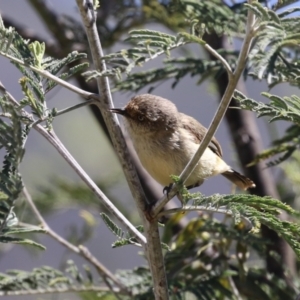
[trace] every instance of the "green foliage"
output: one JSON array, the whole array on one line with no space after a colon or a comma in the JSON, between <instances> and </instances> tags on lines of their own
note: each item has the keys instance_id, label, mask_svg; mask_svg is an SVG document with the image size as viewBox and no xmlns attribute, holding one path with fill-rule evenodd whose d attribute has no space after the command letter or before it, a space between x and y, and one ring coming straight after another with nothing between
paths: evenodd
<instances>
[{"instance_id":1,"label":"green foliage","mask_svg":"<svg viewBox=\"0 0 300 300\"><path fill-rule=\"evenodd\" d=\"M6 153L4 157L2 169L0 173L0 190L1 194L0 209L0 232L7 226L14 226L17 222L17 218L13 212L13 208L18 197L23 187L21 177L19 173L19 164L20 164L24 154L24 145L26 140L27 134L22 125L19 112L8 102L7 95L4 95L0 100L1 113L10 116L10 121L6 123L5 119L0 118L0 148L5 149Z\"/></svg>"},{"instance_id":2,"label":"green foliage","mask_svg":"<svg viewBox=\"0 0 300 300\"><path fill-rule=\"evenodd\" d=\"M226 214L230 214L234 221L235 225L241 224L241 221L250 223L252 233L258 233L262 224L274 230L287 241L300 259L300 236L298 235L300 228L298 224L294 222L283 221L278 217L282 211L297 218L300 218L300 213L288 205L278 200L268 196L263 197L247 194L242 194L224 195L214 194L207 197L199 193L191 194L179 181L179 176L172 176L173 181L178 185L179 192L183 198L184 204L184 208L216 212L221 211ZM193 204L189 207L188 205L189 201Z\"/></svg>"},{"instance_id":3,"label":"green foliage","mask_svg":"<svg viewBox=\"0 0 300 300\"><path fill-rule=\"evenodd\" d=\"M113 68L108 70L101 73L97 71L89 71L84 74L88 80L102 76L110 76L114 75L121 79L121 72L129 73L135 66L140 66L144 63L160 55L164 54L169 55L169 50L176 48L185 43L178 37L157 31L149 30L134 30L129 32L129 36L125 41L130 42L138 46L125 50L125 49L118 52L109 54L103 57L104 60L112 64Z\"/></svg>"},{"instance_id":4,"label":"green foliage","mask_svg":"<svg viewBox=\"0 0 300 300\"><path fill-rule=\"evenodd\" d=\"M112 244L112 248L123 247L121 246L130 245L139 245L139 244L135 238L136 237L132 237L128 232L125 232L112 221L105 213L101 213L100 215L108 228L118 239ZM141 232L143 232L143 227L141 226L137 226L137 229Z\"/></svg>"},{"instance_id":5,"label":"green foliage","mask_svg":"<svg viewBox=\"0 0 300 300\"><path fill-rule=\"evenodd\" d=\"M273 95L269 93L263 92L262 95L270 100L270 103L266 104L248 98L239 91L235 91L234 97L240 104L241 108L252 111L256 113L258 117L266 116L271 117L269 122L280 120L292 121L291 122L297 125L300 125L300 97L293 95L290 97L280 97L276 95Z\"/></svg>"},{"instance_id":6,"label":"green foliage","mask_svg":"<svg viewBox=\"0 0 300 300\"><path fill-rule=\"evenodd\" d=\"M249 55L249 75L256 79L266 79L267 83L271 87L283 82L287 82L293 85L299 85L299 76L300 72L299 63L299 51L298 47L300 40L300 35L295 30L300 24L300 20L299 16L290 17L290 15L300 11L299 8L286 9L281 12L276 13L273 9L269 9L257 2L255 2L251 5L246 4L248 8L252 10L258 18L256 32L256 41L252 50Z\"/></svg>"},{"instance_id":7,"label":"green foliage","mask_svg":"<svg viewBox=\"0 0 300 300\"><path fill-rule=\"evenodd\" d=\"M174 1L171 7L172 9L182 13L183 17L188 20L193 24L192 29L199 32L199 28L203 23L205 26L204 32L211 33L215 33L219 35L223 34L234 35L238 32L243 32L245 28L244 24L246 20L246 10L241 6L237 6L234 10L227 6L223 1L219 0L206 1L184 0L180 0L178 1Z\"/></svg>"},{"instance_id":8,"label":"green foliage","mask_svg":"<svg viewBox=\"0 0 300 300\"><path fill-rule=\"evenodd\" d=\"M281 120L289 121L295 124L289 127L286 131L284 137L273 141L273 147L265 150L256 157L254 161L249 164L251 166L263 160L268 159L277 155L281 155L280 156L267 163L267 166L274 166L282 162L288 158L298 149L300 141L300 98L294 94L290 97L281 97L267 93L262 93L262 95L270 100L270 102L266 104L262 102L258 102L245 96L240 91L235 91L234 97L240 104L241 108L255 112L258 117L266 116L270 117L270 122Z\"/></svg>"},{"instance_id":9,"label":"green foliage","mask_svg":"<svg viewBox=\"0 0 300 300\"><path fill-rule=\"evenodd\" d=\"M299 17L290 17L300 9L285 10L286 5L294 1L280 1L275 8L267 8L257 1L250 5L235 4L230 7L220 0L206 1L179 0L174 1L142 1L141 7L147 20L151 19L158 20L170 28L180 28L183 32L171 34L145 29L131 30L126 40L128 48L108 55L103 58L111 68L102 73L95 71L87 73L90 79L100 76L111 76L115 81L116 90L137 91L149 84L157 83L170 78L174 78L172 87L175 88L179 81L187 75L200 76L199 83L212 76L216 78L224 72L221 62L193 57L185 51L185 56L177 58L171 57L171 50L193 43L203 45L206 34L223 35L236 38L243 38L245 30L245 17L248 8L256 15L255 32L255 41L248 58L248 65L245 71L245 78L250 75L257 79L266 79L270 87L282 82L299 85L299 59L298 55L299 35L295 30L299 25ZM233 299L237 298L250 299L295 299L295 292L284 281L267 272L264 267L253 267L248 258L250 252L258 254L262 263L265 257L267 247L272 241L263 240L259 234L260 225L263 224L278 232L289 244L300 257L299 226L296 222L283 222L278 216L283 210L295 219L299 217L299 213L276 199L251 195L214 195L207 197L200 194L192 195L181 186L186 207L204 210L196 219L192 219L175 237L170 235L172 220L178 221L183 214L179 213L171 217L170 223L166 225L164 242L161 246L169 250L165 257L170 293L173 299ZM83 68L82 60L86 56L73 52L63 59L44 57L45 50L44 45L36 42L30 44L11 29L5 29L0 23L0 54L11 59L24 76L20 81L25 98L20 102L21 107L28 106L39 119L51 119L55 115L54 111L48 111L45 94L57 84L41 76L37 70L44 70L65 80ZM259 103L236 92L235 97L240 101L242 108L254 111L260 116L269 116L272 121L285 120L293 123L284 137L274 142L274 147L266 151L258 160L278 154L283 154L275 163L281 162L299 147L299 96L281 97L267 93L262 94L270 100L269 104ZM64 289L76 291L87 287L96 290L92 273L87 270L86 277L82 276L75 265L71 265L68 271L73 275L69 276L50 268L41 268L29 273L18 271L3 275L4 283L9 282L2 290L17 291L25 288L35 290ZM117 272L117 276L133 293L135 299L153 299L153 286L149 269L140 267L133 270ZM127 9L119 10L122 1L117 1L114 10L119 12L114 17L117 25L105 26L109 17L101 15L100 37L110 37L108 43L133 26L132 14L139 14L140 10ZM138 243L129 234L116 225L105 212L100 215L107 226L117 237L114 247ZM93 199L89 192L77 186L73 188L65 184L61 189L68 197L63 198L66 204L70 199L93 206ZM163 66L157 69L132 74L133 68L141 66L160 55L166 55ZM234 70L238 52L219 49L218 53L222 55ZM22 233L21 228L6 227L3 231L3 241L18 242L11 234ZM44 209L54 208L51 199L56 200L60 195L56 191L45 195ZM10 205L5 213L6 224L13 223L16 219ZM226 218L222 221L204 213L206 211L226 213ZM12 202L17 193L4 191L2 202L6 203L11 196ZM11 166L15 158L7 157L5 165L11 174L15 171ZM101 292L100 299L114 299L113 292ZM63 74L63 69L69 64L80 60L80 63ZM34 121L18 116L27 125ZM84 298L89 299L97 296L89 294ZM74 35L85 42L79 33ZM136 25L144 22L137 18ZM132 299L132 297L122 296L122 299ZM279 13L275 12L278 7L282 9ZM126 81L122 76L123 72L127 76ZM248 223L253 227L249 232ZM90 216L84 215L87 222ZM187 207L189 200L193 204ZM11 147L8 141L6 147Z\"/></svg>"},{"instance_id":10,"label":"green foliage","mask_svg":"<svg viewBox=\"0 0 300 300\"><path fill-rule=\"evenodd\" d=\"M35 228L27 228L17 227L18 219L13 210L17 199L23 188L22 178L19 172L19 166L22 160L25 150L25 144L29 131L21 124L22 117L20 113L9 101L9 96L6 94L0 98L1 114L5 116L9 116L9 122L6 122L4 118L0 118L0 148L4 148L6 152L3 162L3 166L0 175L0 242L35 246L41 249L45 249L42 245L26 238L19 238L14 235L19 234L38 232L44 232L43 230Z\"/></svg>"},{"instance_id":11,"label":"green foliage","mask_svg":"<svg viewBox=\"0 0 300 300\"><path fill-rule=\"evenodd\" d=\"M147 70L147 71L129 74L125 80L115 82L115 90L122 91L134 91L136 92L148 85L155 83L161 84L164 81L172 79L172 88L175 88L182 78L188 75L192 77L198 76L200 77L197 83L200 84L208 78L214 75L214 78L218 78L225 71L223 65L218 61L214 61L206 59L190 58L181 57L179 58L167 58L163 60L164 66L160 68ZM231 52L227 52L228 56L228 60L231 66L234 66L236 61L236 53ZM156 87L152 85L149 89L149 94Z\"/></svg>"},{"instance_id":12,"label":"green foliage","mask_svg":"<svg viewBox=\"0 0 300 300\"><path fill-rule=\"evenodd\" d=\"M31 51L35 59L34 64L35 62L35 66L40 69L42 68L42 62L45 52L45 43L40 43L37 41L36 41L29 44L29 48Z\"/></svg>"},{"instance_id":13,"label":"green foliage","mask_svg":"<svg viewBox=\"0 0 300 300\"><path fill-rule=\"evenodd\" d=\"M14 226L19 222L13 210L16 201L23 187L21 177L18 170L25 151L24 149L26 140L32 125L35 121L33 117L27 115L21 112L22 108L29 106L33 114L38 116L39 119L46 120L46 126L51 129L51 123L56 113L55 109L50 110L47 108L45 94L55 86L52 81L41 76L37 70L41 70L65 79L68 78L86 66L86 64L82 64L75 66L65 73L58 73L69 64L87 56L74 52L70 53L67 57L59 60L48 57L44 58L45 51L45 47L44 43L34 42L30 43L22 38L13 28L6 29L0 18L0 55L8 58L19 70L23 76L19 81L23 92L25 96L19 103L3 90L4 94L0 99L1 112L0 127L0 148L4 148L6 152L3 163L3 167L0 176L0 189L1 193L0 210L0 229L1 233L0 242L6 243L11 242L11 243L28 244L43 248L40 244L34 242L27 239L23 239L9 235L19 232L9 230L3 231L6 227ZM8 123L5 119L9 119Z\"/></svg>"},{"instance_id":14,"label":"green foliage","mask_svg":"<svg viewBox=\"0 0 300 300\"><path fill-rule=\"evenodd\" d=\"M206 197L199 195L193 200L193 206L206 206L210 209L216 208L217 209L222 206L231 211L236 225L239 224L244 216L251 221L253 227L250 231L258 232L261 224L263 224L274 230L288 242L299 258L300 258L300 236L298 235L300 227L297 223L293 222L283 221L278 217L281 212L284 211L291 215L299 218L300 213L294 210L294 209L278 200L267 196L265 197L261 197L247 194L231 195L221 195L217 194Z\"/></svg>"},{"instance_id":15,"label":"green foliage","mask_svg":"<svg viewBox=\"0 0 300 300\"><path fill-rule=\"evenodd\" d=\"M166 269L168 274L169 290L171 299L188 299L193 297L197 299L235 299L233 285L237 289L240 296L249 299L267 300L276 299L289 299L294 300L295 292L282 280L267 272L264 267L253 268L248 261L250 250L258 253L261 258L265 256L266 245L271 242L262 239L258 233L249 232L244 223L234 224L227 218L221 221L206 214L193 218L182 230L177 233L176 237L164 238L164 242L171 243L171 251L166 253L165 258ZM148 300L153 299L152 283L149 268L140 267L132 270L118 271L116 275L126 287L130 289L136 299ZM173 225L172 220L183 213L178 213L166 226L169 231ZM211 201L203 196L201 204Z\"/></svg>"},{"instance_id":16,"label":"green foliage","mask_svg":"<svg viewBox=\"0 0 300 300\"><path fill-rule=\"evenodd\" d=\"M57 84L47 77L46 78L39 74L38 70L43 70L64 80L68 79L80 71L88 65L87 63L82 63L75 65L66 72L61 74L61 72L67 65L86 58L86 54L81 54L76 51L74 51L62 59L55 59L51 57L44 57L45 51L45 44L37 41L30 43L22 38L13 28L5 28L1 19L0 22L0 37L1 41L0 46L0 55L10 59L13 64L17 67L24 77L20 78L20 84L25 97L20 102L21 107L29 106L33 114L38 116L41 119L48 119L48 127L51 127L51 122L55 114L55 110L49 110L47 107L45 96L47 92L54 88Z\"/></svg>"},{"instance_id":17,"label":"green foliage","mask_svg":"<svg viewBox=\"0 0 300 300\"><path fill-rule=\"evenodd\" d=\"M68 263L68 267L65 272L62 272L49 266L45 266L33 269L31 272L26 272L22 270L10 270L5 273L0 273L0 296L8 294L15 295L20 295L34 293L38 291L41 293L47 293L51 292L56 293L69 291L70 292L84 292L91 291L102 292L101 287L99 287L99 278L94 278L89 268L85 267L84 270L84 274L81 273L73 262L69 259Z\"/></svg>"},{"instance_id":18,"label":"green foliage","mask_svg":"<svg viewBox=\"0 0 300 300\"><path fill-rule=\"evenodd\" d=\"M299 35L293 31L298 27L300 18L293 15L299 8L286 9L287 3L282 3L278 6L283 10L277 14L276 8L271 9L264 7L260 2L255 2L251 5L236 5L229 7L222 1L198 1L182 0L178 1L171 1L169 6L159 5L153 1L145 5L145 12L147 16L158 20L167 26L173 23L173 28L180 27L182 31L176 35L172 35L157 31L141 29L131 31L125 41L130 43L130 47L115 53L111 53L103 58L112 67L104 72L90 71L85 73L89 80L101 76L115 76L115 90L137 91L154 82L160 82L169 78L176 78L172 86L174 88L181 79L187 75L195 76L196 74L201 76L199 83L203 82L206 78L213 76L217 77L225 71L219 61L215 62L210 60L195 58L189 55L177 58L170 58L170 51L177 48L193 42L199 43L198 37L202 38L205 33L226 34L230 36L239 38L244 35L245 25L246 8L251 9L257 17L255 29L256 40L249 55L248 66L244 75L259 79L266 79L270 87L283 82L288 82L294 85L299 85L299 60L298 53ZM134 67L142 66L146 62L166 53L167 58L164 62L164 66L157 69L132 73ZM220 49L220 52L234 69L238 53ZM191 34L189 39L183 38L189 35L185 31L189 26ZM180 20L176 26L173 22L173 18ZM127 75L126 80L121 76L122 72ZM155 87L151 86L150 91Z\"/></svg>"},{"instance_id":19,"label":"green foliage","mask_svg":"<svg viewBox=\"0 0 300 300\"><path fill-rule=\"evenodd\" d=\"M221 221L219 217L215 218L205 214L202 214L191 220L178 234L175 240L172 241L172 251L166 254L166 267L168 271L168 280L173 285L172 292L180 299L187 297L187 293L191 293L197 299L235 299L233 287L237 289L238 293L242 299L294 299L296 293L287 286L284 282L272 275L267 273L264 267L251 267L251 261L248 260L250 250L258 253L260 257L264 257L265 245L271 241L265 241L257 234L248 231L243 223L236 225L227 218Z\"/></svg>"},{"instance_id":20,"label":"green foliage","mask_svg":"<svg viewBox=\"0 0 300 300\"><path fill-rule=\"evenodd\" d=\"M175 59L170 57L172 50L190 43L196 42L198 36L203 37L205 33L225 34L240 37L244 31L246 11L245 7L252 10L257 17L255 33L256 37L254 45L249 55L248 67L244 77L251 76L257 79L266 78L270 87L282 82L288 82L294 85L298 85L299 75L299 61L297 45L299 44L299 35L294 32L298 25L300 18L290 16L299 10L298 8L286 9L286 3L280 6L285 9L278 14L272 9L268 9L258 2L246 6L238 5L231 7L226 6L222 1L193 1L183 0L173 1L169 9L168 20L176 16L181 16L183 20L189 20L179 26L183 28L190 27L192 34L188 40L183 37L189 35L185 32L173 35L151 30L132 30L125 42L130 43L130 48L106 55L103 59L113 67L102 73L91 71L85 73L89 80L101 76L115 76L115 90L137 91L147 85L174 77L173 89L183 77L189 74L193 76L197 75L201 76L199 83L203 82L206 78L213 76L217 77L225 71L219 61L215 61L184 56ZM153 70L131 73L134 67L138 67L162 54L166 54L167 58L164 62L164 66ZM237 57L237 53L221 50L220 52L234 69ZM165 23L154 11L149 15ZM121 76L122 72L128 76L125 81ZM146 8L147 14L151 9L151 4ZM152 6L153 10L158 7ZM166 26L169 21L165 20ZM150 91L155 87L151 86Z\"/></svg>"},{"instance_id":21,"label":"green foliage","mask_svg":"<svg viewBox=\"0 0 300 300\"><path fill-rule=\"evenodd\" d=\"M97 71L89 71L84 73L88 80L96 78L100 76L116 76L115 86L115 90L137 91L152 83L159 82L172 78L175 79L172 85L174 89L181 79L187 75L194 76L200 76L199 84L211 76L219 77L224 71L224 67L220 61L215 61L190 57L171 58L171 50L190 43L204 44L205 42L196 36L184 32L180 33L175 36L152 30L135 30L128 33L129 37L125 40L136 46L136 47L106 55L102 58L113 67L101 73ZM136 73L129 74L135 66L141 66L150 60L154 59L164 53L167 57L163 62L164 67ZM219 53L227 57L229 64L234 68L237 58L237 52L220 50ZM124 71L127 75L126 80L122 79L121 75Z\"/></svg>"}]
</instances>

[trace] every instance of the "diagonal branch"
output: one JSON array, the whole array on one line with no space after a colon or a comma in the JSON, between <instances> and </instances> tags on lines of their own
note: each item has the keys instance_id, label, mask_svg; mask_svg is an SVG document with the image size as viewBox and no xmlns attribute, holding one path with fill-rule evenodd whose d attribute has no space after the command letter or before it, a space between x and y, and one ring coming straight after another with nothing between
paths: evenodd
<instances>
[{"instance_id":1,"label":"diagonal branch","mask_svg":"<svg viewBox=\"0 0 300 300\"><path fill-rule=\"evenodd\" d=\"M53 231L45 220L40 213L26 187L23 188L23 193L27 202L31 208L37 218L41 223L41 225L46 231L49 235L65 247L70 250L82 256L96 268L99 274L110 289L113 291L113 288L110 283L107 279L109 279L117 286L122 290L127 290L108 269L89 252L87 248L80 246L78 247L70 243L65 239L54 231ZM127 291L128 295L131 292Z\"/></svg>"},{"instance_id":2,"label":"diagonal branch","mask_svg":"<svg viewBox=\"0 0 300 300\"><path fill-rule=\"evenodd\" d=\"M180 179L182 182L184 184L191 174L214 135L219 126L220 123L223 118L230 103L233 94L239 79L245 67L245 65L250 48L253 37L253 26L255 17L252 11L248 9L248 13L245 38L242 46L234 73L229 72L228 68L226 68L229 78L227 87L218 108L212 121L198 149L194 155L180 175ZM152 212L155 217L170 199L176 195L177 189L173 184L173 187L169 194L161 198L153 207ZM210 53L216 51L212 49L209 49ZM249 0L250 4L253 0ZM215 56L219 55L218 52Z\"/></svg>"},{"instance_id":3,"label":"diagonal branch","mask_svg":"<svg viewBox=\"0 0 300 300\"><path fill-rule=\"evenodd\" d=\"M52 33L56 40L55 44L50 41L46 41L40 36L35 33L32 29L24 27L24 26L4 16L2 16L4 23L6 27L10 26L14 27L19 34L25 39L35 40L46 43L46 53L51 56L59 58L63 57L71 51L80 51L87 52L87 47L78 37L74 39L67 39L64 35L65 30L60 29L65 27L61 20L61 16L50 7L46 1L42 2L38 0L28 0L46 26ZM131 155L144 191L146 195L152 202L156 202L161 197L162 189L156 185L150 175L145 171L141 165L133 148L131 147L129 141L129 151ZM90 108L100 127L104 132L110 142L111 140L107 128L100 110L95 105L91 105ZM79 74L75 74L75 77L79 86L84 90L93 93L97 93L96 85L94 81L86 82L84 78ZM100 16L96 19L99 20L102 16L107 16L110 12L109 10L115 3L111 0L102 2L101 5ZM136 21L134 17L129 25L125 22L125 27L121 28L122 33L127 32L134 27L141 24L144 21ZM177 225L173 227L174 232L183 226L185 220L181 219ZM116 35L121 27L120 23L111 34L117 40ZM171 208L175 205L170 202L166 205L165 209ZM162 52L155 54L153 58L166 52L162 50ZM179 41L177 45L182 45L185 43ZM58 27L60 35L56 35ZM127 144L129 139L125 137ZM149 57L146 62L151 59ZM122 26L124 24L121 20ZM171 46L169 50L173 49Z\"/></svg>"},{"instance_id":4,"label":"diagonal branch","mask_svg":"<svg viewBox=\"0 0 300 300\"><path fill-rule=\"evenodd\" d=\"M240 109L228 109L225 116L229 127L233 142L234 142L240 162L246 176L252 179L256 184L256 188L251 189L249 192L255 195L264 196L268 195L276 199L280 198L277 191L275 182L270 169L266 169L262 162L248 168L244 167L250 162L263 150L261 134L257 125L256 118L252 112ZM296 266L296 259L293 250L289 247L288 243L275 232L266 226L262 225L261 231L264 238L272 242L267 244L266 255L266 267L269 272L287 281L289 285L292 285L292 278L297 273ZM205 38L214 49L224 48L228 50L232 50L226 38L211 34ZM222 95L226 88L228 81L226 74L223 74L216 79L219 94ZM241 81L237 84L237 89L247 95L245 84ZM239 105L234 98L232 100L230 106L238 107ZM282 212L279 217L283 220L288 220L288 216ZM273 252L280 254L280 260L274 257ZM287 275L286 266L291 276Z\"/></svg>"},{"instance_id":5,"label":"diagonal branch","mask_svg":"<svg viewBox=\"0 0 300 300\"><path fill-rule=\"evenodd\" d=\"M81 167L64 146L60 141L53 131L50 133L40 125L36 124L33 128L35 129L51 143L55 148L70 165L76 172L84 182L88 185L98 198L106 207L138 240L142 244L146 244L146 239L126 218L114 205L98 187ZM0 81L0 90L7 95L11 103L18 107L20 106L16 99L7 91ZM21 113L34 123L33 117L22 108Z\"/></svg>"}]
</instances>

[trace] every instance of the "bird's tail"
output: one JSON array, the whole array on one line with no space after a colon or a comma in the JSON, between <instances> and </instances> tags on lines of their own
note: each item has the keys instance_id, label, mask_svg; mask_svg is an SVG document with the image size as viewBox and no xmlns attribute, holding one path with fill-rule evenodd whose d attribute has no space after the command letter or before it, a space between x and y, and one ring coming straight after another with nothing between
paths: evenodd
<instances>
[{"instance_id":1,"label":"bird's tail","mask_svg":"<svg viewBox=\"0 0 300 300\"><path fill-rule=\"evenodd\" d=\"M229 170L221 174L240 188L244 190L246 190L249 188L255 188L256 186L254 182L250 179L243 175L232 169Z\"/></svg>"}]
</instances>

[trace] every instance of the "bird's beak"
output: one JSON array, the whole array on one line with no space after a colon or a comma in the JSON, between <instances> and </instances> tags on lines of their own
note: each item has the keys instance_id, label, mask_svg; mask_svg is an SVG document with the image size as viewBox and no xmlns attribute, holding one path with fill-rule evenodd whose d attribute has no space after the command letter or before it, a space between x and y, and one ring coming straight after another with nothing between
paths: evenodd
<instances>
[{"instance_id":1,"label":"bird's beak","mask_svg":"<svg viewBox=\"0 0 300 300\"><path fill-rule=\"evenodd\" d=\"M125 115L126 113L125 109L121 108L110 108L112 109L108 109L113 113L116 113L121 115Z\"/></svg>"}]
</instances>

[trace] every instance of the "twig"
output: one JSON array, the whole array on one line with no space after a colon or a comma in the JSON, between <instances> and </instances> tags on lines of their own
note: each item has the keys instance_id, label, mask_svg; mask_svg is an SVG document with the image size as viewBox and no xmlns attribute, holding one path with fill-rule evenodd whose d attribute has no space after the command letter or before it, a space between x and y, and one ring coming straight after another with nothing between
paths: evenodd
<instances>
[{"instance_id":1,"label":"twig","mask_svg":"<svg viewBox=\"0 0 300 300\"><path fill-rule=\"evenodd\" d=\"M229 82L218 108L212 121L198 149L192 158L186 166L180 175L180 180L182 181L183 185L193 171L205 150L209 144L226 112L239 79L244 69L248 54L251 44L253 37L253 25L255 18L253 13L250 9L248 11L246 33L242 48L238 58L237 65L234 73L229 73ZM175 196L177 189L173 184L172 190L166 195L156 202L152 209L153 216L156 216L170 199ZM210 51L215 51L217 56L219 55L216 51L211 48ZM254 0L248 0L250 3ZM230 71L226 69L228 72Z\"/></svg>"},{"instance_id":2,"label":"twig","mask_svg":"<svg viewBox=\"0 0 300 300\"><path fill-rule=\"evenodd\" d=\"M2 51L0 51L0 55L4 56L12 61L17 63L25 67L26 67L48 79L52 80L58 84L75 93L76 93L86 99L94 99L99 101L99 95L94 94L81 89L54 75L47 71L43 69L38 68L28 64L23 61L8 54Z\"/></svg>"},{"instance_id":3,"label":"twig","mask_svg":"<svg viewBox=\"0 0 300 300\"><path fill-rule=\"evenodd\" d=\"M232 70L230 66L226 60L226 59L223 58L222 55L221 55L207 43L204 46L205 49L214 56L222 63L226 70L229 78L231 78L231 77L233 74Z\"/></svg>"},{"instance_id":4,"label":"twig","mask_svg":"<svg viewBox=\"0 0 300 300\"><path fill-rule=\"evenodd\" d=\"M163 211L159 213L158 217L161 217L167 214L170 214L182 212L200 211L204 211L214 213L220 213L224 214L228 216L232 216L233 214L233 212L231 210L224 207L213 207L205 205L204 206L200 205L192 205L188 206L183 206L183 207L166 210ZM251 229L253 227L250 219L242 215L241 214L241 219L243 219L248 226L247 228Z\"/></svg>"},{"instance_id":5,"label":"twig","mask_svg":"<svg viewBox=\"0 0 300 300\"><path fill-rule=\"evenodd\" d=\"M129 221L105 195L88 175L82 168L65 147L58 138L53 131L51 133L49 132L41 126L37 125L38 126L33 127L46 138L55 148L69 164L87 185L95 194L100 201L128 230L128 231L132 233L142 245L145 245L146 239L142 233L138 231L134 225Z\"/></svg>"},{"instance_id":6,"label":"twig","mask_svg":"<svg viewBox=\"0 0 300 300\"><path fill-rule=\"evenodd\" d=\"M43 229L53 238L65 247L74 252L82 256L94 266L102 277L105 282L109 288L113 288L106 278L108 278L122 290L126 289L129 295L131 293L125 288L123 284L119 282L113 274L94 257L88 250L88 249L82 246L76 246L70 243L54 231L52 230L43 217L40 213L26 187L24 185L23 193L27 202L31 208L37 218L40 222Z\"/></svg>"},{"instance_id":7,"label":"twig","mask_svg":"<svg viewBox=\"0 0 300 300\"><path fill-rule=\"evenodd\" d=\"M77 248L79 248L81 252L80 252L83 257L87 260L92 263L97 270L99 274L103 279L105 283L114 294L117 299L120 300L122 300L121 299L118 294L114 292L114 289L108 279L112 278L105 275L107 274L103 274L103 270L107 270L101 263L101 262L97 260L97 258L93 256L87 248L81 245ZM113 274L111 274L115 280L117 280ZM128 292L129 296L130 295L132 294ZM123 289L125 288L123 285Z\"/></svg>"},{"instance_id":8,"label":"twig","mask_svg":"<svg viewBox=\"0 0 300 300\"><path fill-rule=\"evenodd\" d=\"M37 208L34 203L31 196L28 191L26 187L24 185L23 192L23 193L27 203L28 203L35 215L41 224L41 226L47 233L61 244L70 250L78 254L80 253L80 251L77 247L70 243L55 232L50 228L45 220L42 216Z\"/></svg>"},{"instance_id":9,"label":"twig","mask_svg":"<svg viewBox=\"0 0 300 300\"><path fill-rule=\"evenodd\" d=\"M74 286L70 286L72 287L68 287L46 288L39 288L35 290L34 289L30 289L14 291L0 291L0 296L15 296L34 295L42 294L59 293L86 292L108 292L111 290L110 289L106 287L92 286L80 286L78 287ZM122 294L126 294L127 293L118 288L113 288L113 292L116 293Z\"/></svg>"},{"instance_id":10,"label":"twig","mask_svg":"<svg viewBox=\"0 0 300 300\"><path fill-rule=\"evenodd\" d=\"M168 293L168 289L162 252L157 222L157 219L147 219L148 212L145 205L151 202L147 200L141 186L133 163L131 158L116 115L112 114L107 110L113 106L108 77L99 77L97 80L98 88L102 96L102 105L98 105L104 118L106 124L112 140L113 145L118 155L130 189L136 204L140 216L143 222L145 232L147 239L147 243L144 248L148 261L149 266L151 271L154 288L155 299L169 299ZM94 64L97 70L101 72L106 70L105 62L101 59L103 56L103 52L96 26L95 19L96 21L95 12L93 9L93 2L89 0L77 0L77 4L84 24Z\"/></svg>"},{"instance_id":11,"label":"twig","mask_svg":"<svg viewBox=\"0 0 300 300\"><path fill-rule=\"evenodd\" d=\"M37 124L33 127L44 136L62 155L76 170L81 177L88 185L93 187L92 189L98 198L104 202L104 205L108 206L108 209L113 212L121 222L129 227L128 229L132 232L141 243L145 242L145 237L127 220L109 200L96 185L81 168L74 158L70 154L60 142L58 139L56 139L47 131L40 125ZM47 233L63 245L74 252L80 254L88 260L94 265L96 258L94 258L90 261L91 256L84 256L81 249L70 243L64 239L50 228L36 207L31 197L26 188L25 187L23 191L27 201L31 207L36 216L41 223L43 228L47 231ZM112 273L105 268L103 268L101 273L109 278L118 286L122 289L125 287L116 279ZM0 89L8 98L12 104L18 107L19 104L10 93L8 93L3 84L0 81ZM22 110L22 114L30 119L33 119L32 116L23 109ZM100 270L101 263L99 261L97 265L97 270Z\"/></svg>"},{"instance_id":12,"label":"twig","mask_svg":"<svg viewBox=\"0 0 300 300\"><path fill-rule=\"evenodd\" d=\"M92 100L88 100L82 103L80 103L76 105L63 109L59 111L58 110L55 116L59 116L64 114L66 113L74 110L88 105L92 105L95 104L96 101L93 98Z\"/></svg>"},{"instance_id":13,"label":"twig","mask_svg":"<svg viewBox=\"0 0 300 300\"><path fill-rule=\"evenodd\" d=\"M88 105L92 105L95 104L95 100L93 98L92 100L88 100L84 102L78 104L61 110L56 112L55 117L62 115L69 112L77 109ZM46 118L41 118L35 121L31 126L33 126L42 122L46 121L48 118L48 116L44 117Z\"/></svg>"},{"instance_id":14,"label":"twig","mask_svg":"<svg viewBox=\"0 0 300 300\"><path fill-rule=\"evenodd\" d=\"M10 119L12 118L12 115L9 113L0 113L0 117L2 117Z\"/></svg>"}]
</instances>

